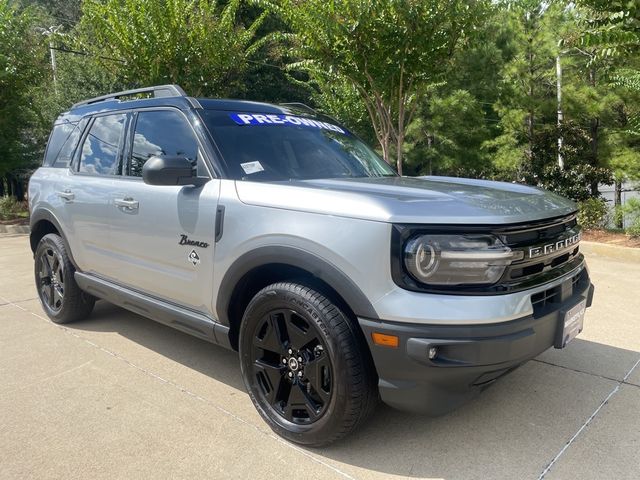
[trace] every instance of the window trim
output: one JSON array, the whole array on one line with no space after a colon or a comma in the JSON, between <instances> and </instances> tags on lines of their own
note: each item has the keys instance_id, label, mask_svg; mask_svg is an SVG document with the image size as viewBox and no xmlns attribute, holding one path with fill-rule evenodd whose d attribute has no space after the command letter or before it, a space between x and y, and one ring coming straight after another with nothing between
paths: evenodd
<instances>
[{"instance_id":1,"label":"window trim","mask_svg":"<svg viewBox=\"0 0 640 480\"><path fill-rule=\"evenodd\" d=\"M177 108L168 106L156 106L152 107L140 108L130 110L131 118L126 132L127 136L123 153L122 172L121 178L125 180L138 181L143 181L143 177L128 175L124 175L128 170L132 154L134 140L135 130L137 123L138 114L144 112L167 111L173 111L182 116L188 126L191 130L198 145L198 152L202 154L202 162L206 170L207 176L209 180L218 178L212 171L210 164L212 164L211 160L202 140L188 117L183 111Z\"/></svg>"},{"instance_id":2,"label":"window trim","mask_svg":"<svg viewBox=\"0 0 640 480\"><path fill-rule=\"evenodd\" d=\"M112 178L117 178L122 176L123 152L124 142L130 118L130 111L114 111L102 112L88 116L89 120L83 131L72 161L69 165L71 172L76 175L91 177ZM124 115L125 118L121 136L118 147L117 159L120 164L119 172L115 174L102 174L86 172L82 172L79 170L81 162L82 150L93 125L98 118L110 115Z\"/></svg>"}]
</instances>

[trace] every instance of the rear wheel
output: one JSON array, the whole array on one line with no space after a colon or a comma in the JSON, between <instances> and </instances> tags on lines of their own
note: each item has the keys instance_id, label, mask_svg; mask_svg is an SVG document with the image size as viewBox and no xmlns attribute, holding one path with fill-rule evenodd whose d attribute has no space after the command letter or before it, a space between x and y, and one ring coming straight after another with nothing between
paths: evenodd
<instances>
[{"instance_id":1,"label":"rear wheel","mask_svg":"<svg viewBox=\"0 0 640 480\"><path fill-rule=\"evenodd\" d=\"M39 242L35 254L35 280L40 300L44 310L53 322L61 324L80 320L87 317L94 308L95 298L82 291L75 281L74 276L75 270L70 260L64 243L61 237L55 234L47 234Z\"/></svg>"},{"instance_id":2,"label":"rear wheel","mask_svg":"<svg viewBox=\"0 0 640 480\"><path fill-rule=\"evenodd\" d=\"M312 446L319 446L337 440L357 428L373 412L377 399L376 378L368 352L359 337L355 326L340 309L321 293L297 283L278 283L265 288L256 294L246 309L240 333L240 350L243 378L252 400L262 417L276 433L294 442Z\"/></svg>"}]
</instances>

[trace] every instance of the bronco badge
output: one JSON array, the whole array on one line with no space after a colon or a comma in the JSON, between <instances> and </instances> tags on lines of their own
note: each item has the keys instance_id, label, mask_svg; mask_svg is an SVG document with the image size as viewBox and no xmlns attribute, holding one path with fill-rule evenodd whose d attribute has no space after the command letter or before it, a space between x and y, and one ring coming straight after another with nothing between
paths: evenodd
<instances>
[{"instance_id":1,"label":"bronco badge","mask_svg":"<svg viewBox=\"0 0 640 480\"><path fill-rule=\"evenodd\" d=\"M179 245L185 245L198 247L203 248L207 248L209 245L209 243L189 239L187 235L183 234L180 235Z\"/></svg>"}]
</instances>

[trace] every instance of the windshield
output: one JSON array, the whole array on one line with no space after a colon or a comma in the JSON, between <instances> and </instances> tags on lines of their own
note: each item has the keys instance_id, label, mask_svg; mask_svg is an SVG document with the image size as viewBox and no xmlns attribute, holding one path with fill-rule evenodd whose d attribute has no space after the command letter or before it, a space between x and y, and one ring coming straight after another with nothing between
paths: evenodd
<instances>
[{"instance_id":1,"label":"windshield","mask_svg":"<svg viewBox=\"0 0 640 480\"><path fill-rule=\"evenodd\" d=\"M328 122L295 115L223 112L219 111L205 110L202 117L205 122L223 156L231 178L238 180L265 181L283 181L297 179L343 178L397 176L392 168L369 147L342 127Z\"/></svg>"}]
</instances>

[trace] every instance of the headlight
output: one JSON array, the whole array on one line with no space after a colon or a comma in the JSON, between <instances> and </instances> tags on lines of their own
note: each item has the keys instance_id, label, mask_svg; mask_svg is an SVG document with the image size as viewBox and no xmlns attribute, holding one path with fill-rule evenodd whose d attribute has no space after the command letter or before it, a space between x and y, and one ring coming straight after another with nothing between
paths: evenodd
<instances>
[{"instance_id":1,"label":"headlight","mask_svg":"<svg viewBox=\"0 0 640 480\"><path fill-rule=\"evenodd\" d=\"M468 284L473 285L488 285L496 283L502 276L506 268L512 261L522 259L523 253L513 251L496 237L491 235L477 234L422 234L409 239L404 246L404 264L409 274L418 282L429 285L447 286Z\"/></svg>"}]
</instances>

